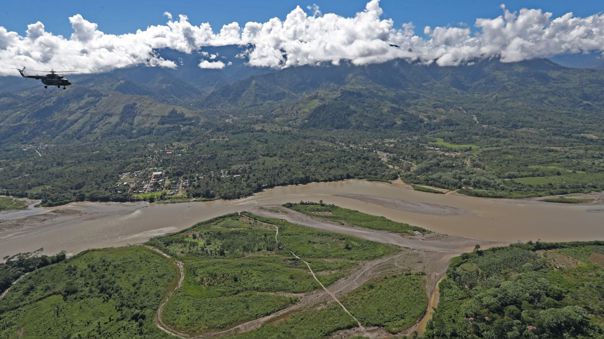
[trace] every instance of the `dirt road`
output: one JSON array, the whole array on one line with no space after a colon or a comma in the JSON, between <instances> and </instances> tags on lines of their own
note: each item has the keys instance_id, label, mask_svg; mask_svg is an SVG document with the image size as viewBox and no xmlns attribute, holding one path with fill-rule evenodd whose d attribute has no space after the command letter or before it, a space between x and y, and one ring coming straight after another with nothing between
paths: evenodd
<instances>
[{"instance_id":1,"label":"dirt road","mask_svg":"<svg viewBox=\"0 0 604 339\"><path fill-rule=\"evenodd\" d=\"M166 253L155 247L149 246L145 246L155 252L173 261L176 266L178 270L179 274L178 280L175 286L169 290L160 304L157 310L155 315L154 322L159 329L168 334L176 337L183 338L187 338L190 336L188 334L177 330L165 324L162 318L163 312L166 305L175 292L181 288L184 281L185 275L185 271L183 262L177 260Z\"/></svg>"},{"instance_id":2,"label":"dirt road","mask_svg":"<svg viewBox=\"0 0 604 339\"><path fill-rule=\"evenodd\" d=\"M384 268L393 265L398 268L398 273L406 268L424 271L426 275L426 290L429 301L428 308L425 315L413 326L405 331L404 335L409 335L415 331L422 333L431 316L431 310L439 304L438 283L445 275L450 259L465 252L471 251L477 243L482 248L487 248L506 245L505 243L488 241L482 241L436 234L430 234L423 236L406 237L395 233L337 224L309 216L302 213L278 206L270 206L262 208L255 208L250 211L255 214L267 217L282 219L292 223L331 232L349 235L368 240L385 244L395 245L413 252L422 260L423 267L403 267L395 261L406 258L408 264L410 255L409 251L404 251L395 255L373 261L353 274L331 285L330 289L335 294L345 294L357 288L370 279L384 272ZM368 332L359 322L359 327L353 331L344 331L342 335L363 334L379 336L385 333L378 328ZM362 282L358 281L363 277ZM347 312L355 319L353 315Z\"/></svg>"},{"instance_id":3,"label":"dirt road","mask_svg":"<svg viewBox=\"0 0 604 339\"><path fill-rule=\"evenodd\" d=\"M359 238L380 243L393 245L410 249L432 252L460 254L472 250L477 243L484 247L491 247L496 245L506 244L503 242L496 242L492 241L476 240L433 233L421 236L408 237L396 233L352 226L338 224L311 217L302 213L278 206L266 206L247 209L252 213L257 215L285 220L292 223L325 231L353 236Z\"/></svg>"},{"instance_id":4,"label":"dirt road","mask_svg":"<svg viewBox=\"0 0 604 339\"><path fill-rule=\"evenodd\" d=\"M502 244L488 241L482 241L432 234L426 237L404 237L398 234L343 225L336 224L313 218L298 212L278 206L270 206L266 208L251 208L250 212L257 215L285 220L294 223L326 231L349 235L368 240L401 247L401 252L364 263L349 275L322 289L305 294L298 303L270 315L244 323L223 331L205 334L205 336L215 336L230 335L254 330L269 322L285 318L290 314L303 309L307 309L325 302L336 300L359 325L356 329L343 334L365 334L378 337L384 334L384 330L377 328L371 328L365 329L356 318L339 302L339 298L349 293L375 277L411 271L422 271L426 273L426 286L428 298L432 301L430 307L435 307L439 299L433 295L438 282L444 275L447 269L449 260L454 256L473 249L476 244L480 244L482 248L486 248ZM410 331L420 328L429 318L428 316L419 320ZM276 227L276 240L278 236L278 228Z\"/></svg>"}]
</instances>

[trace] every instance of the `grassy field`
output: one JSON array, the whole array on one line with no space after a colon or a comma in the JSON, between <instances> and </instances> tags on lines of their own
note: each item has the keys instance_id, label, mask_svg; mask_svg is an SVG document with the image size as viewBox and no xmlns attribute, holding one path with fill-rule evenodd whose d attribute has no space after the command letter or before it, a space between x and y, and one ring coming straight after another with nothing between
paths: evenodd
<instances>
[{"instance_id":1,"label":"grassy field","mask_svg":"<svg viewBox=\"0 0 604 339\"><path fill-rule=\"evenodd\" d=\"M134 199L138 200L149 201L154 201L162 199L166 194L166 191L162 191L158 192L140 193L133 195Z\"/></svg>"},{"instance_id":2,"label":"grassy field","mask_svg":"<svg viewBox=\"0 0 604 339\"><path fill-rule=\"evenodd\" d=\"M155 327L153 320L155 312L168 286L175 281L177 273L173 264L167 259L143 247L128 247L124 248L87 251L64 262L40 269L23 278L0 304L0 337L60 338L64 337L83 338L120 338L131 337L162 338L167 336Z\"/></svg>"},{"instance_id":3,"label":"grassy field","mask_svg":"<svg viewBox=\"0 0 604 339\"><path fill-rule=\"evenodd\" d=\"M443 194L447 191L440 189L434 188L429 186L413 184L412 187L414 190L423 192L439 194Z\"/></svg>"},{"instance_id":4,"label":"grassy field","mask_svg":"<svg viewBox=\"0 0 604 339\"><path fill-rule=\"evenodd\" d=\"M554 203L576 204L588 203L594 200L590 198L586 198L567 196L557 196L555 197L554 197L542 199L542 201Z\"/></svg>"},{"instance_id":5,"label":"grassy field","mask_svg":"<svg viewBox=\"0 0 604 339\"><path fill-rule=\"evenodd\" d=\"M412 235L416 232L425 233L429 233L429 231L422 228L403 223L396 222L380 216L375 216L348 209L343 208L333 205L319 203L305 202L294 204L289 203L283 206L308 215L325 219L333 222L355 226Z\"/></svg>"},{"instance_id":6,"label":"grassy field","mask_svg":"<svg viewBox=\"0 0 604 339\"><path fill-rule=\"evenodd\" d=\"M467 338L489 337L496 338L561 338L566 337L581 338L604 337L604 242L589 244L528 244L477 252L455 259L449 269L446 280L440 284L441 298L433 319L428 326L427 337L432 338L462 337Z\"/></svg>"},{"instance_id":7,"label":"grassy field","mask_svg":"<svg viewBox=\"0 0 604 339\"><path fill-rule=\"evenodd\" d=\"M0 211L7 210L15 210L26 209L28 205L22 200L17 199L10 197L8 197L0 196Z\"/></svg>"},{"instance_id":8,"label":"grassy field","mask_svg":"<svg viewBox=\"0 0 604 339\"><path fill-rule=\"evenodd\" d=\"M151 244L182 260L185 264L186 277L182 289L178 290L166 305L164 321L176 328L191 333L200 333L228 328L237 324L272 313L297 301L297 293L307 292L319 288L303 263L292 256L291 250L310 263L322 282L328 285L342 277L360 262L380 257L395 252L395 248L345 236L322 232L298 226L279 220L263 218L244 213L240 215L229 215L202 223L180 233L152 240ZM275 238L277 226L279 230L278 242Z\"/></svg>"},{"instance_id":9,"label":"grassy field","mask_svg":"<svg viewBox=\"0 0 604 339\"><path fill-rule=\"evenodd\" d=\"M480 146L473 144L457 144L448 142L441 138L436 138L436 140L431 144L433 145L440 148L445 150L456 151L471 151L478 150Z\"/></svg>"},{"instance_id":10,"label":"grassy field","mask_svg":"<svg viewBox=\"0 0 604 339\"><path fill-rule=\"evenodd\" d=\"M309 309L296 313L289 317L281 321L267 324L257 330L234 336L234 338L256 339L277 338L300 338L309 339L329 337L333 333L339 330L347 329L356 326L355 321L350 317L336 304L330 304L329 306L321 305L320 307Z\"/></svg>"},{"instance_id":11,"label":"grassy field","mask_svg":"<svg viewBox=\"0 0 604 339\"><path fill-rule=\"evenodd\" d=\"M587 185L591 184L595 185L598 183L604 182L604 171L599 173L567 173L559 175L532 177L526 177L514 179L516 182L527 185L539 186L550 185Z\"/></svg>"},{"instance_id":12,"label":"grassy field","mask_svg":"<svg viewBox=\"0 0 604 339\"><path fill-rule=\"evenodd\" d=\"M418 321L426 309L428 300L425 291L425 276L418 274L405 274L403 275L386 277L378 280L370 281L344 298L344 304L359 320L365 327L374 326L383 327L391 333L397 333L408 328Z\"/></svg>"},{"instance_id":13,"label":"grassy field","mask_svg":"<svg viewBox=\"0 0 604 339\"><path fill-rule=\"evenodd\" d=\"M411 326L422 316L427 304L427 298L424 288L425 280L423 275L413 274L404 274L397 276L393 276L371 280L342 299L342 302L359 321L366 327L374 326L383 327L392 333L396 333ZM246 338L284 338L288 337L303 338L316 338L327 337L339 330L356 327L356 322L337 305L332 303L327 306L323 305L296 313L284 320L268 324L255 331L243 334L237 337Z\"/></svg>"}]
</instances>

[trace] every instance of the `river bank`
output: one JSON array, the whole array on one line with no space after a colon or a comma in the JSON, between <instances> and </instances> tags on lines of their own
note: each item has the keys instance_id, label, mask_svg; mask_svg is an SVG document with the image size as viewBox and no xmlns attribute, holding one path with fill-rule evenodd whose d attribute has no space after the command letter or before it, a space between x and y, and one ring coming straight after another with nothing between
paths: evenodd
<instances>
[{"instance_id":1,"label":"river bank","mask_svg":"<svg viewBox=\"0 0 604 339\"><path fill-rule=\"evenodd\" d=\"M600 200L595 203L583 204L558 204L528 199L522 200L478 198L455 194L438 194L416 191L400 181L389 183L358 180L348 180L336 182L318 183L272 188L243 199L168 204L130 203L103 203L81 202L50 208L44 208L19 218L6 218L0 215L0 257L7 255L44 248L45 253L54 253L64 250L71 254L87 249L142 243L155 236L182 230L198 222L229 213L237 212L259 207L271 207L288 202L311 201L323 201L370 214L381 215L391 219L423 227L439 233L474 239L502 242L510 242L534 240L553 241L571 241L604 240L604 203Z\"/></svg>"}]
</instances>

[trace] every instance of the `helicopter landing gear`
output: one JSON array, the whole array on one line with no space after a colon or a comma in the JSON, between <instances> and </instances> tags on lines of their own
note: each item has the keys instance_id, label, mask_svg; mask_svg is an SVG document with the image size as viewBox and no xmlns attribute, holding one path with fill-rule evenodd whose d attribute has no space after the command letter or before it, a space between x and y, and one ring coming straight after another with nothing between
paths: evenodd
<instances>
[{"instance_id":1,"label":"helicopter landing gear","mask_svg":"<svg viewBox=\"0 0 604 339\"><path fill-rule=\"evenodd\" d=\"M63 89L65 90L66 88L64 85Z\"/></svg>"},{"instance_id":2,"label":"helicopter landing gear","mask_svg":"<svg viewBox=\"0 0 604 339\"><path fill-rule=\"evenodd\" d=\"M49 87L45 85L44 88L47 89Z\"/></svg>"}]
</instances>

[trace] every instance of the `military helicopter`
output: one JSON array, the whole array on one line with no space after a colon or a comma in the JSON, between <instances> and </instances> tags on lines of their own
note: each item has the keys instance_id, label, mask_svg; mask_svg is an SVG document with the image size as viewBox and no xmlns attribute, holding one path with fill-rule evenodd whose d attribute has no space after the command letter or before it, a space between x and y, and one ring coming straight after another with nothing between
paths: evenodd
<instances>
[{"instance_id":1,"label":"military helicopter","mask_svg":"<svg viewBox=\"0 0 604 339\"><path fill-rule=\"evenodd\" d=\"M67 86L71 85L71 82L67 80L64 76L58 74L52 69L49 74L43 75L25 75L25 66L21 69L17 69L22 77L40 80L44 84L44 88L48 88L48 86L56 86L60 88L66 89Z\"/></svg>"}]
</instances>

